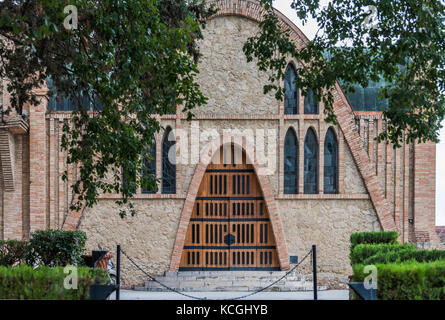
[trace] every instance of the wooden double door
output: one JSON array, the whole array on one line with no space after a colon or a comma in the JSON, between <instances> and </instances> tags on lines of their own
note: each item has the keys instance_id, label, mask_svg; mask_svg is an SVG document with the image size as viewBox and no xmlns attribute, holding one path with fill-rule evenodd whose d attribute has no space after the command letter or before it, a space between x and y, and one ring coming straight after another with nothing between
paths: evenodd
<instances>
[{"instance_id":1,"label":"wooden double door","mask_svg":"<svg viewBox=\"0 0 445 320\"><path fill-rule=\"evenodd\" d=\"M267 210L261 190L252 165L246 164L244 153L242 164L210 164L205 173L195 202L186 237L179 270L279 270L279 266L275 241Z\"/></svg>"}]
</instances>

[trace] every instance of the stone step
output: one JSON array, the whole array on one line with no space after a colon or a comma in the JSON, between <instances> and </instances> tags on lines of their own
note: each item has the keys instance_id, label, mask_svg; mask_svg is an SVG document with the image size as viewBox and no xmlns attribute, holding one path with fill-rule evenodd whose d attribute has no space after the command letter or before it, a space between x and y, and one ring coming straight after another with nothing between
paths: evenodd
<instances>
[{"instance_id":1,"label":"stone step","mask_svg":"<svg viewBox=\"0 0 445 320\"><path fill-rule=\"evenodd\" d=\"M266 276L282 276L286 274L286 271L183 271L175 272L167 271L164 276L168 277L173 276L213 276L215 277L227 275L238 276L247 276L252 275L257 277ZM297 272L293 274L298 274Z\"/></svg>"},{"instance_id":2,"label":"stone step","mask_svg":"<svg viewBox=\"0 0 445 320\"><path fill-rule=\"evenodd\" d=\"M197 274L171 274L164 276L154 277L158 280L162 279L174 281L177 280L181 281L196 280L204 280L208 279L223 280L254 280L259 279L268 281L277 279L283 277L284 274L265 274L261 275L249 274L242 274L224 273L219 274L213 274L209 275ZM290 274L285 277L286 279L294 281L306 280L308 276L297 274Z\"/></svg>"},{"instance_id":3,"label":"stone step","mask_svg":"<svg viewBox=\"0 0 445 320\"><path fill-rule=\"evenodd\" d=\"M248 278L236 278L238 279L232 278L200 278L196 279L192 278L157 278L155 279L161 282L163 282L167 281L168 282L191 282L189 281L198 282L216 281L221 282L230 281L234 282L245 281L258 282L258 281L262 282L271 283L276 281L297 282L302 282L309 281L308 279L300 278L287 278L280 280L279 279L281 278L258 278L250 277Z\"/></svg>"},{"instance_id":4,"label":"stone step","mask_svg":"<svg viewBox=\"0 0 445 320\"><path fill-rule=\"evenodd\" d=\"M166 272L164 276L158 276L154 278L164 285L160 284L154 281L146 281L144 286L135 288L135 290L158 291L169 291L163 285L183 292L204 292L223 291L252 292L270 286L266 291L281 291L285 292L298 291L307 291L312 290L313 285L306 275L300 274L294 272L281 279L288 272L282 271L260 271L256 272L246 271L183 271L179 272ZM327 289L320 286L320 290Z\"/></svg>"},{"instance_id":5,"label":"stone step","mask_svg":"<svg viewBox=\"0 0 445 320\"><path fill-rule=\"evenodd\" d=\"M214 287L191 287L177 288L174 290L181 292L213 292L218 291L241 292L253 292L261 289L264 287L258 287L236 286L216 286ZM263 291L268 292L290 292L309 291L313 290L312 286L300 286L296 287L280 286L273 286ZM160 287L156 288L142 287L135 287L134 289L139 291L162 292L169 291L164 288ZM322 286L318 286L319 291L326 290L326 287Z\"/></svg>"},{"instance_id":6,"label":"stone step","mask_svg":"<svg viewBox=\"0 0 445 320\"><path fill-rule=\"evenodd\" d=\"M208 286L219 286L217 285L226 286L259 286L264 287L272 284L274 282L266 281L254 281L250 280L248 281L244 280L236 281L227 281L229 280L221 281L210 280L202 281L182 281L181 282L175 281L159 281L164 285L175 288L180 287L194 286L192 287L201 286L203 287ZM310 282L302 281L285 281L281 280L281 281L274 283L274 285L283 286L298 286L303 285L310 284ZM163 286L157 282L151 281L147 281L144 285L148 287L159 286Z\"/></svg>"},{"instance_id":7,"label":"stone step","mask_svg":"<svg viewBox=\"0 0 445 320\"><path fill-rule=\"evenodd\" d=\"M271 282L279 280L282 277L221 277L217 278L209 277L181 277L175 278L171 277L167 278L158 277L154 278L159 281L180 281L178 282L187 281L260 281ZM305 277L286 277L282 280L289 281L308 281L309 279Z\"/></svg>"}]
</instances>

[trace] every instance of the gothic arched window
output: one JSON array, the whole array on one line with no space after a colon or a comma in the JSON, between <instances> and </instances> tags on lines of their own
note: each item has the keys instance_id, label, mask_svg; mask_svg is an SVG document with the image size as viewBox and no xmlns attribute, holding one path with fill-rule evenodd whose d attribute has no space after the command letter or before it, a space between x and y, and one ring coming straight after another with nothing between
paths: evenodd
<instances>
[{"instance_id":1,"label":"gothic arched window","mask_svg":"<svg viewBox=\"0 0 445 320\"><path fill-rule=\"evenodd\" d=\"M286 69L284 79L285 96L284 99L284 114L298 114L298 104L299 106L298 90L295 84L296 76L297 78L296 72L292 64L289 64Z\"/></svg>"},{"instance_id":2,"label":"gothic arched window","mask_svg":"<svg viewBox=\"0 0 445 320\"><path fill-rule=\"evenodd\" d=\"M316 136L312 128L309 128L306 135L304 145L304 194L318 194L318 144Z\"/></svg>"},{"instance_id":3,"label":"gothic arched window","mask_svg":"<svg viewBox=\"0 0 445 320\"><path fill-rule=\"evenodd\" d=\"M295 133L293 129L289 129L285 137L284 150L284 194L298 194L298 170L299 166L298 162L299 154L298 145L298 141Z\"/></svg>"},{"instance_id":4,"label":"gothic arched window","mask_svg":"<svg viewBox=\"0 0 445 320\"><path fill-rule=\"evenodd\" d=\"M173 130L169 127L168 127L163 137L162 144L162 194L172 194L176 193L176 161L175 156L176 154L175 141L170 141L169 136Z\"/></svg>"},{"instance_id":5,"label":"gothic arched window","mask_svg":"<svg viewBox=\"0 0 445 320\"><path fill-rule=\"evenodd\" d=\"M324 194L334 194L338 193L338 145L336 136L334 130L331 128L329 128L326 134L324 145Z\"/></svg>"},{"instance_id":6,"label":"gothic arched window","mask_svg":"<svg viewBox=\"0 0 445 320\"><path fill-rule=\"evenodd\" d=\"M153 140L149 148L147 153L143 155L142 182L141 192L149 194L156 193L157 189L152 190L148 185L153 182L156 178L156 140Z\"/></svg>"},{"instance_id":7,"label":"gothic arched window","mask_svg":"<svg viewBox=\"0 0 445 320\"><path fill-rule=\"evenodd\" d=\"M304 100L304 114L318 114L318 102L315 101L315 99L314 94L312 89L309 89L307 95Z\"/></svg>"}]
</instances>

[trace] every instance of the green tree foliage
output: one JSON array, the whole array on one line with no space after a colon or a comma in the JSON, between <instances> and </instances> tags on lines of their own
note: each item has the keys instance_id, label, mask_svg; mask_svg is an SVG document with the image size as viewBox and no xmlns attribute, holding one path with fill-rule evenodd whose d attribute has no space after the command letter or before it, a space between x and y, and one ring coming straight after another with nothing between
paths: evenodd
<instances>
[{"instance_id":1,"label":"green tree foliage","mask_svg":"<svg viewBox=\"0 0 445 320\"><path fill-rule=\"evenodd\" d=\"M389 106L384 110L384 116L387 120L386 130L379 135L378 141L387 140L399 147L403 142L422 141L438 141L438 134L445 111L444 99L445 51L444 17L445 7L444 1L430 0L390 0L386 1L362 0L333 0L323 7L320 0L294 0L291 6L304 24L311 16L317 23L319 29L314 38L301 49L289 40L289 31L283 30L272 7L272 0L260 0L264 8L265 15L260 25L260 33L248 39L244 49L249 61L255 60L262 71L270 71L269 84L264 87L265 92L274 91L278 99L282 99L283 91L279 84L290 56L298 61L296 85L306 95L309 87L313 89L316 99L324 102L327 120L335 123L336 117L333 112L333 93L337 80L341 80L343 89L346 93L353 92L354 83L367 88L369 82L383 80L387 83L379 92L379 98L389 100Z\"/></svg>"},{"instance_id":2,"label":"green tree foliage","mask_svg":"<svg viewBox=\"0 0 445 320\"><path fill-rule=\"evenodd\" d=\"M9 79L7 89L11 96L11 105L20 115L25 104L37 104L37 98L31 89L45 85L46 79L51 78L59 97L69 97L77 106L71 121L65 124L63 130L62 147L68 151L68 163L76 163L80 166L78 179L72 187L77 196L72 205L72 209L79 209L84 201L88 207L95 204L99 193L120 192L124 197L118 204L126 204L141 184L147 189L156 187L154 177L141 175L141 154L145 154L160 126L154 115L174 113L177 105L181 105L190 118L192 109L207 102L195 80L199 53L195 40L202 38L201 30L207 17L215 13L214 7L205 5L205 0L26 0L6 0L0 2L0 77ZM70 12L64 13L64 7L71 4L77 8L78 18L77 28L73 28L73 19L69 18L72 27L66 28L64 22ZM138 177L136 183L129 183L124 186L121 182L121 167L125 177ZM130 203L131 214L135 211ZM102 106L99 113L98 105Z\"/></svg>"}]
</instances>

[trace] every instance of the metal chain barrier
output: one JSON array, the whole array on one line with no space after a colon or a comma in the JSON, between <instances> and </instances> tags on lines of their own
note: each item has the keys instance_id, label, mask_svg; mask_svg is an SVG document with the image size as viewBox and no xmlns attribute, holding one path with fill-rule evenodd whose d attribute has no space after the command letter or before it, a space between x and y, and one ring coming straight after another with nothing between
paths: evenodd
<instances>
[{"instance_id":1,"label":"metal chain barrier","mask_svg":"<svg viewBox=\"0 0 445 320\"><path fill-rule=\"evenodd\" d=\"M303 263L308 256L312 254L312 250L310 250L303 258L303 259L290 270L280 278L265 287L248 294L241 296L233 298L232 300L239 300L256 294L265 290L266 290L286 277L291 273L299 266Z\"/></svg>"},{"instance_id":2,"label":"metal chain barrier","mask_svg":"<svg viewBox=\"0 0 445 320\"><path fill-rule=\"evenodd\" d=\"M207 298L205 297L203 298L190 295L187 294L179 291L164 284L157 280L156 278L149 274L144 270L135 262L134 262L132 258L127 255L124 250L121 249L122 254L126 256L129 261L138 269L144 274L148 277L153 281L159 284L165 288L180 295L193 299L200 300L207 300Z\"/></svg>"},{"instance_id":3,"label":"metal chain barrier","mask_svg":"<svg viewBox=\"0 0 445 320\"><path fill-rule=\"evenodd\" d=\"M148 273L141 267L130 257L121 249L122 254L125 255L130 262L145 275L155 282L159 284L163 287L173 292L186 297L197 300L208 300L207 297L198 297L187 294L170 287L164 284L159 281L153 276ZM281 277L265 287L252 292L248 294L230 299L220 299L223 300L238 300L243 299L256 294L265 290L266 290L285 278L290 274L305 261L308 256L312 255L313 251L314 250L310 250L303 258L303 259L290 270ZM217 300L219 299L214 299Z\"/></svg>"}]
</instances>

